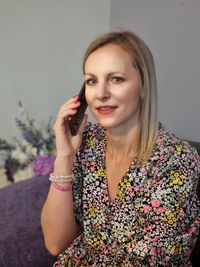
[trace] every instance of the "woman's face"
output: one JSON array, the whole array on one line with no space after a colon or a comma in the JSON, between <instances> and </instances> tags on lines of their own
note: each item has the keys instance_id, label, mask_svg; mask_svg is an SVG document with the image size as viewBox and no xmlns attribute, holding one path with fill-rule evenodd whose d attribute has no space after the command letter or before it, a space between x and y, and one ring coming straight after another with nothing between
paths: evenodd
<instances>
[{"instance_id":1,"label":"woman's face","mask_svg":"<svg viewBox=\"0 0 200 267\"><path fill-rule=\"evenodd\" d=\"M138 72L134 67L131 58L128 53L119 46L115 44L108 44L96 50L90 54L86 61L85 66L86 99L92 113L96 119L105 129L116 130L119 132L123 132L137 125L138 125L140 116L140 80Z\"/></svg>"}]
</instances>

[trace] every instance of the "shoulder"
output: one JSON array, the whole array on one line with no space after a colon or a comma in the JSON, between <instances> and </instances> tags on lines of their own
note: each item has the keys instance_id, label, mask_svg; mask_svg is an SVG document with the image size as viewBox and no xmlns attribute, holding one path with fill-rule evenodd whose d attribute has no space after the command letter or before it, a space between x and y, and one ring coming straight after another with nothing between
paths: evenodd
<instances>
[{"instance_id":1,"label":"shoulder","mask_svg":"<svg viewBox=\"0 0 200 267\"><path fill-rule=\"evenodd\" d=\"M180 168L186 170L187 168L188 175L190 172L197 175L200 173L200 157L197 152L198 151L187 142L179 138L165 127L161 123L159 129L156 139L155 147L154 152L154 156L158 157L161 159L162 163L164 162L166 167L167 166L174 166L174 168Z\"/></svg>"},{"instance_id":2,"label":"shoulder","mask_svg":"<svg viewBox=\"0 0 200 267\"><path fill-rule=\"evenodd\" d=\"M174 200L176 202L183 203L180 205L186 205L192 198L194 202L197 203L197 195L196 191L200 173L200 157L197 152L195 148L191 147L188 142L182 140L175 135L165 127L162 124L159 129L153 154L151 159L152 167L152 174L156 182L156 186L161 189L164 195L169 193L173 197L170 197L170 202ZM194 206L197 204L191 203L187 205L191 205Z\"/></svg>"},{"instance_id":3,"label":"shoulder","mask_svg":"<svg viewBox=\"0 0 200 267\"><path fill-rule=\"evenodd\" d=\"M162 152L163 151L171 157L179 157L183 158L193 156L199 160L199 157L196 149L193 147L186 141L179 138L173 133L165 126L161 124L160 125L157 136L156 135L155 148L160 152Z\"/></svg>"}]
</instances>

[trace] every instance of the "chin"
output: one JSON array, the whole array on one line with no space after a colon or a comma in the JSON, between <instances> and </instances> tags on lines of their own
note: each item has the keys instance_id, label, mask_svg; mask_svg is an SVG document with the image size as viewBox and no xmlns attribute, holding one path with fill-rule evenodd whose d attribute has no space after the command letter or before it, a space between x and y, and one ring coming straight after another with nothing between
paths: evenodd
<instances>
[{"instance_id":1,"label":"chin","mask_svg":"<svg viewBox=\"0 0 200 267\"><path fill-rule=\"evenodd\" d=\"M101 119L95 118L98 123L104 128L107 129L111 129L119 127L119 121L118 123L115 119L115 121L112 119Z\"/></svg>"}]
</instances>

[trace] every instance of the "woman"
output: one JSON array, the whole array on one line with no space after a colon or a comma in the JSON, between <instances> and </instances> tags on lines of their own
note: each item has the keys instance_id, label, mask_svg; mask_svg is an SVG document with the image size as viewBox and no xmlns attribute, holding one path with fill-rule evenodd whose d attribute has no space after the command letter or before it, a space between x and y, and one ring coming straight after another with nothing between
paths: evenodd
<instances>
[{"instance_id":1,"label":"woman","mask_svg":"<svg viewBox=\"0 0 200 267\"><path fill-rule=\"evenodd\" d=\"M80 105L78 96L73 97L60 108L54 128L56 137L57 154L54 166L54 172L50 178L52 182L49 193L42 212L42 226L47 249L54 255L60 254L54 266L185 266L190 266L189 257L197 235L200 219L200 207L196 194L196 190L200 168L200 160L197 152L186 143L177 138L157 121L157 100L155 71L153 57L147 45L137 36L130 32L111 32L97 38L89 47L85 54L83 65L86 89L85 93L87 102L91 111L98 123L94 124L88 123L85 115L76 137L71 135L66 119L77 112Z\"/></svg>"}]
</instances>

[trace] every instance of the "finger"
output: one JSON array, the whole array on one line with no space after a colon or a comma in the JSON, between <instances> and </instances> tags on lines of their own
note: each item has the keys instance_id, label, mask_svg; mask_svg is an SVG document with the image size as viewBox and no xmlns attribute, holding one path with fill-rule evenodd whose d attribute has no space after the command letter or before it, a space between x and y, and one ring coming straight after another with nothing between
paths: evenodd
<instances>
[{"instance_id":1,"label":"finger","mask_svg":"<svg viewBox=\"0 0 200 267\"><path fill-rule=\"evenodd\" d=\"M66 101L67 102L64 102L60 108L61 109L67 105L74 103L78 101L78 95L76 95L74 96Z\"/></svg>"},{"instance_id":2,"label":"finger","mask_svg":"<svg viewBox=\"0 0 200 267\"><path fill-rule=\"evenodd\" d=\"M80 101L78 101L71 103L67 103L62 106L59 111L59 113L63 114L62 113L62 112L66 112L68 110L77 109L80 105L81 104Z\"/></svg>"},{"instance_id":3,"label":"finger","mask_svg":"<svg viewBox=\"0 0 200 267\"><path fill-rule=\"evenodd\" d=\"M69 110L63 111L60 115L61 120L62 122L68 120L70 120L70 116L74 115L75 113L76 115L77 109L71 109Z\"/></svg>"},{"instance_id":4,"label":"finger","mask_svg":"<svg viewBox=\"0 0 200 267\"><path fill-rule=\"evenodd\" d=\"M69 104L65 106L61 107L61 110L60 108L58 116L61 117L59 116L63 117L63 116L65 117L69 115L73 115L76 110L80 105L80 102L77 101L77 102Z\"/></svg>"},{"instance_id":5,"label":"finger","mask_svg":"<svg viewBox=\"0 0 200 267\"><path fill-rule=\"evenodd\" d=\"M66 122L68 119L69 121L70 116L74 115L75 113L76 115L77 109L71 109L69 110L69 109L64 111L60 111L60 113L59 113L55 122L54 127L58 127L57 126L59 127L67 123Z\"/></svg>"}]
</instances>

